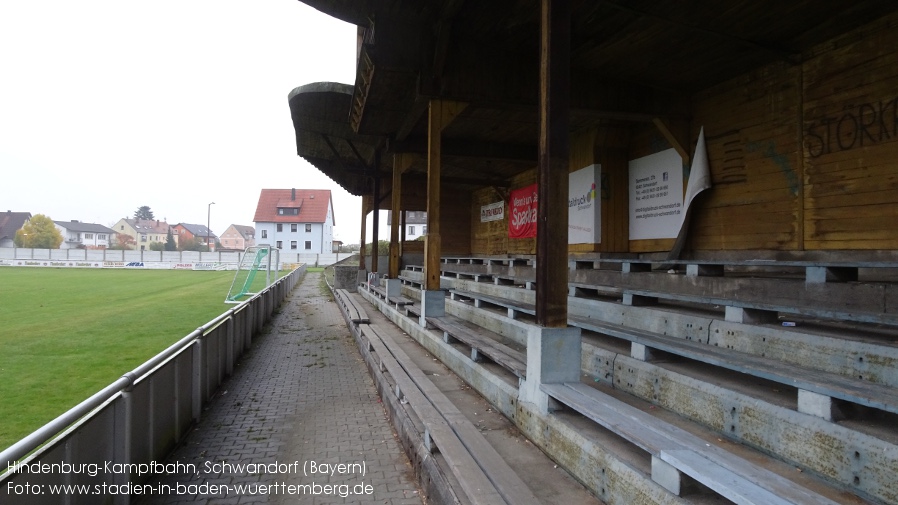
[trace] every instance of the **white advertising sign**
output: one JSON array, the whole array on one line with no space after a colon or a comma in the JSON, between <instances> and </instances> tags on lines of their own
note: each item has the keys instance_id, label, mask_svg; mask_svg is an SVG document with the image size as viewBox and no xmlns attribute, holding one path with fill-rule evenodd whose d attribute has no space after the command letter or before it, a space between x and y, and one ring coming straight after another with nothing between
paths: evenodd
<instances>
[{"instance_id":1,"label":"white advertising sign","mask_svg":"<svg viewBox=\"0 0 898 505\"><path fill-rule=\"evenodd\" d=\"M485 222L503 220L504 218L505 201L500 201L481 206L481 222Z\"/></svg>"},{"instance_id":2,"label":"white advertising sign","mask_svg":"<svg viewBox=\"0 0 898 505\"><path fill-rule=\"evenodd\" d=\"M569 174L569 213L568 217L569 239L568 244L601 243L601 207L599 198L601 185L601 165L594 164Z\"/></svg>"},{"instance_id":3,"label":"white advertising sign","mask_svg":"<svg viewBox=\"0 0 898 505\"><path fill-rule=\"evenodd\" d=\"M682 159L672 147L667 150L638 159L629 161L629 207L630 211L629 236L630 240L675 238L678 234L683 218L683 178Z\"/></svg>"}]
</instances>

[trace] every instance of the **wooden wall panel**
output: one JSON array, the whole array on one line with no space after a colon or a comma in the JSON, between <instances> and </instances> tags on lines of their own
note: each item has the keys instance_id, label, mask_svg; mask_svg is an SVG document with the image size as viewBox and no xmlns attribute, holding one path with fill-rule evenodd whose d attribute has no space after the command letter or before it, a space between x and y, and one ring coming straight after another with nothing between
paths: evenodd
<instances>
[{"instance_id":1,"label":"wooden wall panel","mask_svg":"<svg viewBox=\"0 0 898 505\"><path fill-rule=\"evenodd\" d=\"M898 231L895 226L898 206L898 67L895 63L898 52L898 37L894 29L898 16L891 16L818 48L817 56L804 63L804 112L803 116L805 179L805 244L808 249L898 249Z\"/></svg>"},{"instance_id":2,"label":"wooden wall panel","mask_svg":"<svg viewBox=\"0 0 898 505\"><path fill-rule=\"evenodd\" d=\"M776 63L748 71L743 75L692 95L690 118L671 125L671 130L692 156L700 127L704 127L713 186L695 201L686 250L776 250L785 251L873 249L898 249L898 134L898 30L897 13L808 51L803 65ZM629 241L628 161L673 147L654 124L634 123L613 128L600 124L571 134L570 170L574 171L594 163L602 163L602 242L573 246L570 251L663 252L671 248L674 239ZM507 222L479 223L479 206L499 200L492 187L473 193L469 204L470 248L474 254L535 255L535 239L507 239ZM536 182L536 168L520 174L511 181L511 190Z\"/></svg>"},{"instance_id":3,"label":"wooden wall panel","mask_svg":"<svg viewBox=\"0 0 898 505\"><path fill-rule=\"evenodd\" d=\"M443 185L441 189L441 206L440 210L441 220L441 255L471 255L471 244L472 231L471 226L471 194L467 191L461 191L457 188L449 187Z\"/></svg>"},{"instance_id":4,"label":"wooden wall panel","mask_svg":"<svg viewBox=\"0 0 898 505\"><path fill-rule=\"evenodd\" d=\"M602 178L599 198L602 203L601 215L602 219L602 240L597 249L602 252L626 252L630 251L629 232L629 149L632 135L630 126L619 125L599 127L596 145L596 157L602 166Z\"/></svg>"},{"instance_id":5,"label":"wooden wall panel","mask_svg":"<svg viewBox=\"0 0 898 505\"><path fill-rule=\"evenodd\" d=\"M478 190L472 193L471 204L471 249L473 255L505 255L508 247L508 226L509 212L507 191L491 187ZM487 222L480 222L480 207L498 201L505 201L504 219L500 220Z\"/></svg>"},{"instance_id":6,"label":"wooden wall panel","mask_svg":"<svg viewBox=\"0 0 898 505\"><path fill-rule=\"evenodd\" d=\"M693 250L752 249L797 250L802 248L802 200L803 170L798 122L801 102L801 68L778 63L749 72L738 78L711 88L694 96L693 134L688 150L693 154L698 130L704 126L713 186L696 201L691 221L688 248Z\"/></svg>"}]
</instances>

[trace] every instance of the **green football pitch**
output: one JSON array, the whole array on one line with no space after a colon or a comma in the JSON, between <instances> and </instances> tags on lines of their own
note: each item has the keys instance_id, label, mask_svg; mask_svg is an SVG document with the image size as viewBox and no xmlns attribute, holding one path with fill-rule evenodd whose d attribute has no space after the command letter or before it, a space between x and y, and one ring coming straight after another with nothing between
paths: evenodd
<instances>
[{"instance_id":1,"label":"green football pitch","mask_svg":"<svg viewBox=\"0 0 898 505\"><path fill-rule=\"evenodd\" d=\"M134 270L124 269L69 269L4 267L0 271L0 450L7 447L77 404L191 332L234 306L223 302L236 272L230 271Z\"/></svg>"}]
</instances>

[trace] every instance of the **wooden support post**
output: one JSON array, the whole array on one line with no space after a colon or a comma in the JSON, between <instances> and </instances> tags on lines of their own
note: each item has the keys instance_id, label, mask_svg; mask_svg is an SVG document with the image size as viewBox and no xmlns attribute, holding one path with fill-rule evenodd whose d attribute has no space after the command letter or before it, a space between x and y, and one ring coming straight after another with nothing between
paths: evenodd
<instances>
[{"instance_id":1,"label":"wooden support post","mask_svg":"<svg viewBox=\"0 0 898 505\"><path fill-rule=\"evenodd\" d=\"M536 284L536 324L550 328L562 328L567 326L567 269L568 229L569 131L570 61L571 9L569 0L541 0L539 127L538 210Z\"/></svg>"},{"instance_id":2,"label":"wooden support post","mask_svg":"<svg viewBox=\"0 0 898 505\"><path fill-rule=\"evenodd\" d=\"M398 278L400 271L400 240L399 233L401 227L404 231L404 223L402 223L401 214L402 175L411 163L412 157L407 154L398 153L393 155L392 194L391 223L390 254L390 259L388 276L392 279Z\"/></svg>"},{"instance_id":3,"label":"wooden support post","mask_svg":"<svg viewBox=\"0 0 898 505\"><path fill-rule=\"evenodd\" d=\"M362 196L361 213L361 227L359 269L359 282L363 282L367 279L366 262L366 254L367 254L365 242L366 238L366 219L368 208L369 196Z\"/></svg>"},{"instance_id":4,"label":"wooden support post","mask_svg":"<svg viewBox=\"0 0 898 505\"><path fill-rule=\"evenodd\" d=\"M425 275L424 290L438 290L440 286L440 265L441 247L440 224L441 133L443 124L441 102L437 100L432 100L429 105L427 168L428 172L427 185L427 221L428 231L425 238L425 254L424 265Z\"/></svg>"},{"instance_id":5,"label":"wooden support post","mask_svg":"<svg viewBox=\"0 0 898 505\"><path fill-rule=\"evenodd\" d=\"M373 217L372 236L372 250L371 254L372 260L371 271L377 274L378 270L379 221L379 215L381 195L381 183L379 174L376 170L374 177L374 187L373 208L372 213ZM375 151L375 167L379 167L380 161L380 151Z\"/></svg>"},{"instance_id":6,"label":"wooden support post","mask_svg":"<svg viewBox=\"0 0 898 505\"><path fill-rule=\"evenodd\" d=\"M427 232L425 240L425 268L424 291L435 291L440 289L440 263L441 251L440 216L441 182L441 131L468 105L463 103L440 100L431 100L429 104L428 125L428 141L427 164L428 169L427 184Z\"/></svg>"}]
</instances>

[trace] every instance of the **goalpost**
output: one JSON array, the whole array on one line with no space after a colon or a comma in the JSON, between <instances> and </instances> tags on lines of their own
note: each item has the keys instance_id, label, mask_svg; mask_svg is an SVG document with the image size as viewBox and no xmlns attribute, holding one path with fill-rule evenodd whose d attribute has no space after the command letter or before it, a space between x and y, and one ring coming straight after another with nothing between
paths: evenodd
<instances>
[{"instance_id":1,"label":"goalpost","mask_svg":"<svg viewBox=\"0 0 898 505\"><path fill-rule=\"evenodd\" d=\"M241 303L245 298L256 294L267 287L278 278L279 250L266 245L247 247L238 263L234 279L225 300L226 303ZM257 273L261 270L265 275L257 280Z\"/></svg>"}]
</instances>

